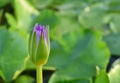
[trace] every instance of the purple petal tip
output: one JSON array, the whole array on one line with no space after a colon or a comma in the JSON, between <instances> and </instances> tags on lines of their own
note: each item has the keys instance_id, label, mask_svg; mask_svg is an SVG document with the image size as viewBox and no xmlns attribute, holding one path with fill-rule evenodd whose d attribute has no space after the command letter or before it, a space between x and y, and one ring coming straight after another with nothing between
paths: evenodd
<instances>
[{"instance_id":1,"label":"purple petal tip","mask_svg":"<svg viewBox=\"0 0 120 83\"><path fill-rule=\"evenodd\" d=\"M36 32L36 42L37 46L40 39L40 37L41 35L44 41L46 45L47 43L47 36L46 38L47 34L48 31L43 27L45 26L36 24L34 28L34 32Z\"/></svg>"}]
</instances>

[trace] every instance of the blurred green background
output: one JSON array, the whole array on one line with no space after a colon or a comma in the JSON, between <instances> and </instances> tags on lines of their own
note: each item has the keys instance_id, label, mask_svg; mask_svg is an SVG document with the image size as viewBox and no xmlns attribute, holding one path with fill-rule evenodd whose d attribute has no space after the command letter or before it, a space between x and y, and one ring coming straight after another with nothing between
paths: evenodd
<instances>
[{"instance_id":1,"label":"blurred green background","mask_svg":"<svg viewBox=\"0 0 120 83\"><path fill-rule=\"evenodd\" d=\"M50 25L50 30L51 50L48 62L43 69L44 79L44 83L120 83L120 58L119 60L120 52L120 0L0 0L0 83L35 83L35 66L31 63L29 59L28 48L29 35L33 28L36 23L44 25Z\"/></svg>"}]
</instances>

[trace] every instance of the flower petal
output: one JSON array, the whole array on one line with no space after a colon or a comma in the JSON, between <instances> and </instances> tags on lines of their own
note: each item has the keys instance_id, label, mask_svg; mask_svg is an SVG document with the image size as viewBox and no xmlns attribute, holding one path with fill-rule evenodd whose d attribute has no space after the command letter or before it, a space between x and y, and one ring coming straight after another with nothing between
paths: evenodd
<instances>
[{"instance_id":1,"label":"flower petal","mask_svg":"<svg viewBox=\"0 0 120 83\"><path fill-rule=\"evenodd\" d=\"M45 29L46 33L46 40L48 48L49 52L50 50L50 43L49 30L49 26L47 25Z\"/></svg>"},{"instance_id":2,"label":"flower petal","mask_svg":"<svg viewBox=\"0 0 120 83\"><path fill-rule=\"evenodd\" d=\"M41 30L38 24L36 24L34 28L34 30L36 33L36 45L37 47L40 39L41 34Z\"/></svg>"}]
</instances>

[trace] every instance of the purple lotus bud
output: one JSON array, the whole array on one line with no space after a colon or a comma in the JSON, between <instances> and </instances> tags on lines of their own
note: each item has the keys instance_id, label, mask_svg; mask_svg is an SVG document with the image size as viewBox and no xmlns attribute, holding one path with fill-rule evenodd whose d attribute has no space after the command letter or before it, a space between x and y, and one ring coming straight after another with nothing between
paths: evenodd
<instances>
[{"instance_id":1,"label":"purple lotus bud","mask_svg":"<svg viewBox=\"0 0 120 83\"><path fill-rule=\"evenodd\" d=\"M36 24L34 27L33 31L30 37L29 46L29 52L30 58L34 64L39 65L44 65L47 61L49 56L50 50L50 46L49 31L49 27L48 26L44 27L45 26Z\"/></svg>"}]
</instances>

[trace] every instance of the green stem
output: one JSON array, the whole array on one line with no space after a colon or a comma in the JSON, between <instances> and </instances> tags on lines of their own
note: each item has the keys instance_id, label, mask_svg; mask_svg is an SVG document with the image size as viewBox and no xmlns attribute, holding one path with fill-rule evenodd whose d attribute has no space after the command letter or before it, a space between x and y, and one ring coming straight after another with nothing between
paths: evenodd
<instances>
[{"instance_id":1,"label":"green stem","mask_svg":"<svg viewBox=\"0 0 120 83\"><path fill-rule=\"evenodd\" d=\"M42 66L37 66L36 70L37 69L36 71L38 72L36 72L37 76L37 83L43 83L42 72Z\"/></svg>"}]
</instances>

